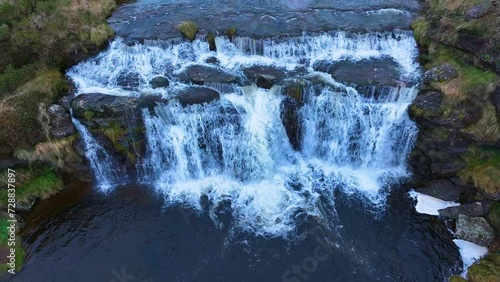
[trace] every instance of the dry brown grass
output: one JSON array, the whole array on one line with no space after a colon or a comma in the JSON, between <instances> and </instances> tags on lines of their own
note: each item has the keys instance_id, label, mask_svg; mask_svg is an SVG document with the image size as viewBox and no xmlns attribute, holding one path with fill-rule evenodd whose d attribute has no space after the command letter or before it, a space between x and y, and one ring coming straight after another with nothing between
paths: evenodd
<instances>
[{"instance_id":1,"label":"dry brown grass","mask_svg":"<svg viewBox=\"0 0 500 282\"><path fill-rule=\"evenodd\" d=\"M66 163L73 163L79 161L80 159L79 155L75 152L72 146L76 139L76 135L74 135L63 139L59 139L54 141L50 141L37 144L34 149L30 150L26 150L22 149L16 151L14 155L16 158L30 162L40 161L51 164L56 167L60 168L64 167Z\"/></svg>"}]
</instances>

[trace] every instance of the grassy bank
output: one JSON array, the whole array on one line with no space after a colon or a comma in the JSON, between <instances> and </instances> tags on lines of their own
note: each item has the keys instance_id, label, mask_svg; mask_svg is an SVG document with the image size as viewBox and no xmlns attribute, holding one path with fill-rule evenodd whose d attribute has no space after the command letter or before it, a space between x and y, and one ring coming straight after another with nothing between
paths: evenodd
<instances>
[{"instance_id":1,"label":"grassy bank","mask_svg":"<svg viewBox=\"0 0 500 282\"><path fill-rule=\"evenodd\" d=\"M117 5L114 0L0 0L0 159L15 157L29 162L28 166L16 168L16 199L18 207L29 208L35 199L44 199L60 191L64 186L56 171L65 170L73 164L82 161L72 147L76 137L72 136L61 139L53 139L49 133L48 107L69 91L69 86L63 74L67 68L81 60L98 53L107 43L108 39L114 35L113 30L105 22ZM7 243L7 218L3 213L0 217L0 273L7 270L4 253L8 252ZM16 242L16 269L21 268L24 255L20 242ZM7 190L0 188L0 208L5 209L7 202ZM6 183L4 170L1 172L0 181Z\"/></svg>"}]
</instances>

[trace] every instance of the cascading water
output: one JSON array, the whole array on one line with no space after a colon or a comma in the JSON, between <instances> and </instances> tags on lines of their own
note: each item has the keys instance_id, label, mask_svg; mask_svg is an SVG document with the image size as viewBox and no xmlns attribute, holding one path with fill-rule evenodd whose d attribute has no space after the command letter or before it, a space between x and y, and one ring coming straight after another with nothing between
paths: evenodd
<instances>
[{"instance_id":1,"label":"cascading water","mask_svg":"<svg viewBox=\"0 0 500 282\"><path fill-rule=\"evenodd\" d=\"M296 74L303 78L320 77L322 82L305 86L297 126L301 128L301 150L293 150L281 116L286 96L282 87L276 86L268 90L250 86L214 83L204 85L220 91L220 100L200 105L183 106L174 100L143 111L147 142L147 153L139 168L140 181L152 184L156 190L165 196L167 203L187 205L200 210L208 203L213 219L217 221L216 206L229 203L237 227L262 235L285 236L296 227L298 215L309 215L329 218L325 212L334 213L334 190L364 198L373 207L383 206L388 185L406 174L405 160L412 146L417 130L407 114L407 109L417 92L415 87L376 86L376 95L337 82L329 75L313 70L315 63L324 60L335 62L343 60L356 61L383 58L390 59L399 65L400 81L410 83L419 81L418 65L415 61L417 50L411 32L355 34L342 32L295 38L255 40L247 38L235 38L232 42L223 37L216 38L217 52L211 52L207 43L197 39L192 43L175 41L169 42L148 41L143 45L125 46L119 39L113 42L108 50L89 61L72 68L68 74L76 84L79 93L97 92L115 95L161 95L166 98L174 96L187 85L178 78L184 69L194 64L206 65L206 58L217 57L219 68L238 77L244 77L243 68L262 64L292 71L305 68L305 74ZM94 152L102 150L80 124L79 129L87 144L87 150L94 148L88 155L96 174L106 174ZM137 90L124 90L118 86L117 79L124 74L137 74L139 82ZM170 87L163 89L152 89L147 81L157 75L167 75L171 80Z\"/></svg>"}]
</instances>

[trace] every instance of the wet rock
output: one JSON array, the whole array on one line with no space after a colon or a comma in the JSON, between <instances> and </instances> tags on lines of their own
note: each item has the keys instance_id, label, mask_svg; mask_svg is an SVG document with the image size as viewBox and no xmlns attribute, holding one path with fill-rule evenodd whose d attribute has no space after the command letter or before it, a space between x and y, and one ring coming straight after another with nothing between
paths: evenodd
<instances>
[{"instance_id":1,"label":"wet rock","mask_svg":"<svg viewBox=\"0 0 500 282\"><path fill-rule=\"evenodd\" d=\"M458 238L478 244L478 245L487 246L491 243L494 238L494 230L483 217L469 217L460 213L456 225L456 233L455 233Z\"/></svg>"},{"instance_id":2,"label":"wet rock","mask_svg":"<svg viewBox=\"0 0 500 282\"><path fill-rule=\"evenodd\" d=\"M220 62L218 58L214 57L210 57L206 59L205 62L205 63L210 64L219 64Z\"/></svg>"},{"instance_id":3,"label":"wet rock","mask_svg":"<svg viewBox=\"0 0 500 282\"><path fill-rule=\"evenodd\" d=\"M434 90L422 90L414 100L413 103L415 105L421 109L428 111L435 111L439 109L441 105L443 97L442 93L438 91Z\"/></svg>"},{"instance_id":4,"label":"wet rock","mask_svg":"<svg viewBox=\"0 0 500 282\"><path fill-rule=\"evenodd\" d=\"M489 11L489 6L485 4L480 4L473 7L469 10L467 12L465 16L466 21L470 21L474 19L478 19L486 15Z\"/></svg>"},{"instance_id":5,"label":"wet rock","mask_svg":"<svg viewBox=\"0 0 500 282\"><path fill-rule=\"evenodd\" d=\"M124 73L120 75L119 75L117 79L117 85L126 90L135 90L140 86L140 82L141 80L139 74L135 73Z\"/></svg>"},{"instance_id":6,"label":"wet rock","mask_svg":"<svg viewBox=\"0 0 500 282\"><path fill-rule=\"evenodd\" d=\"M195 84L202 85L206 83L240 83L240 78L236 75L228 73L214 66L194 65L187 68L185 72L180 75L181 80L185 82L191 82Z\"/></svg>"},{"instance_id":7,"label":"wet rock","mask_svg":"<svg viewBox=\"0 0 500 282\"><path fill-rule=\"evenodd\" d=\"M443 177L451 177L466 167L466 163L462 160L459 158L454 158L454 159L435 161L431 163L430 168L433 175Z\"/></svg>"},{"instance_id":8,"label":"wet rock","mask_svg":"<svg viewBox=\"0 0 500 282\"><path fill-rule=\"evenodd\" d=\"M244 74L249 78L249 80L257 84L258 87L266 89L269 89L280 81L287 77L287 73L285 69L273 67L274 66L253 66L248 68L243 69Z\"/></svg>"},{"instance_id":9,"label":"wet rock","mask_svg":"<svg viewBox=\"0 0 500 282\"><path fill-rule=\"evenodd\" d=\"M427 82L437 82L448 81L450 80L458 77L458 73L454 66L448 63L446 63L432 68L426 71L424 75L424 81Z\"/></svg>"},{"instance_id":10,"label":"wet rock","mask_svg":"<svg viewBox=\"0 0 500 282\"><path fill-rule=\"evenodd\" d=\"M57 138L61 138L69 136L77 132L72 122L71 118L69 114L63 106L56 104L54 104L49 107L48 111L50 119L50 133L53 137Z\"/></svg>"},{"instance_id":11,"label":"wet rock","mask_svg":"<svg viewBox=\"0 0 500 282\"><path fill-rule=\"evenodd\" d=\"M471 204L466 204L454 207L449 207L444 209L438 210L440 216L456 220L461 214L471 217L478 217L483 216L486 214L487 210L484 209L483 206L480 202L476 202Z\"/></svg>"},{"instance_id":12,"label":"wet rock","mask_svg":"<svg viewBox=\"0 0 500 282\"><path fill-rule=\"evenodd\" d=\"M220 94L216 91L212 89L204 87L191 87L182 91L173 99L177 99L180 102L182 106L186 106L196 104L209 103L220 98Z\"/></svg>"},{"instance_id":13,"label":"wet rock","mask_svg":"<svg viewBox=\"0 0 500 282\"><path fill-rule=\"evenodd\" d=\"M500 86L496 86L491 92L489 96L490 100L490 101L495 107L497 114L500 114Z\"/></svg>"},{"instance_id":14,"label":"wet rock","mask_svg":"<svg viewBox=\"0 0 500 282\"><path fill-rule=\"evenodd\" d=\"M302 103L291 97L286 96L283 100L281 106L281 119L290 143L295 150L300 150L301 144L302 129L300 117L300 110L302 106Z\"/></svg>"},{"instance_id":15,"label":"wet rock","mask_svg":"<svg viewBox=\"0 0 500 282\"><path fill-rule=\"evenodd\" d=\"M415 189L415 191L440 199L447 201L454 201L458 200L462 192L460 187L457 186L448 180L442 179L438 179L440 180L435 180L428 183L424 186Z\"/></svg>"},{"instance_id":16,"label":"wet rock","mask_svg":"<svg viewBox=\"0 0 500 282\"><path fill-rule=\"evenodd\" d=\"M71 107L71 102L74 97L75 97L74 94L70 94L65 96L64 96L59 99L58 102L59 105L63 106L66 111L69 112Z\"/></svg>"},{"instance_id":17,"label":"wet rock","mask_svg":"<svg viewBox=\"0 0 500 282\"><path fill-rule=\"evenodd\" d=\"M255 38L266 38L280 36L302 36L303 32L323 32L327 30L349 30L357 32L370 31L391 31L397 29L408 29L419 10L420 3L414 0L408 1L389 1L375 0L359 2L341 1L258 1L241 1L231 0L225 1L183 0L181 5L178 1L162 1L160 6L152 1L137 1L142 3L127 5L120 5L109 20L111 26L126 43L140 42L144 39L167 39L181 36L178 23L187 19L199 23L202 28L215 34L225 34L229 36L234 34L229 28L236 31L236 36ZM389 9L383 13L366 13L366 11L375 11L382 8L394 8L398 10ZM401 14L400 10L411 12Z\"/></svg>"},{"instance_id":18,"label":"wet rock","mask_svg":"<svg viewBox=\"0 0 500 282\"><path fill-rule=\"evenodd\" d=\"M137 121L142 116L141 111L142 108L154 108L157 102L165 102L164 100L158 97L153 97L149 96L143 97L117 96L95 93L88 94L81 94L74 98L71 104L74 116L83 123L89 126L98 125L107 126L110 120L119 120L124 124Z\"/></svg>"},{"instance_id":19,"label":"wet rock","mask_svg":"<svg viewBox=\"0 0 500 282\"><path fill-rule=\"evenodd\" d=\"M169 81L166 77L162 76L157 76L152 79L151 78L150 84L153 89L160 88L168 87L169 85Z\"/></svg>"},{"instance_id":20,"label":"wet rock","mask_svg":"<svg viewBox=\"0 0 500 282\"><path fill-rule=\"evenodd\" d=\"M381 59L377 59L363 60L355 62L356 61L345 60L337 62L325 61L320 61L314 64L313 67L316 71L324 72L329 74L336 80L342 82L355 84L359 86L374 85L385 85L398 86L400 83L400 74L398 64L389 58L383 58Z\"/></svg>"}]
</instances>

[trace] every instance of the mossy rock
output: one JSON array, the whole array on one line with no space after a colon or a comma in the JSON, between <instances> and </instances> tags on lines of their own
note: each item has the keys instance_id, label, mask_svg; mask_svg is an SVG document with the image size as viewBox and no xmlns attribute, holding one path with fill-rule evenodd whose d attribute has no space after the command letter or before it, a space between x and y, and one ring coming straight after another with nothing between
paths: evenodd
<instances>
[{"instance_id":1,"label":"mossy rock","mask_svg":"<svg viewBox=\"0 0 500 282\"><path fill-rule=\"evenodd\" d=\"M467 280L462 277L458 276L452 276L449 281L450 282L467 282Z\"/></svg>"},{"instance_id":2,"label":"mossy rock","mask_svg":"<svg viewBox=\"0 0 500 282\"><path fill-rule=\"evenodd\" d=\"M500 281L500 251L496 251L496 252L489 254L470 267L469 267L467 275L469 282L496 282Z\"/></svg>"},{"instance_id":3,"label":"mossy rock","mask_svg":"<svg viewBox=\"0 0 500 282\"><path fill-rule=\"evenodd\" d=\"M500 149L484 146L471 146L468 151L462 156L468 166L457 174L466 182L472 182L487 198L500 199Z\"/></svg>"},{"instance_id":4,"label":"mossy rock","mask_svg":"<svg viewBox=\"0 0 500 282\"><path fill-rule=\"evenodd\" d=\"M207 41L209 45L209 50L212 51L216 51L216 46L215 37L212 33L208 33L207 37Z\"/></svg>"},{"instance_id":5,"label":"mossy rock","mask_svg":"<svg viewBox=\"0 0 500 282\"><path fill-rule=\"evenodd\" d=\"M488 213L487 219L491 225L494 229L496 233L497 237L500 237L500 202L495 202L497 203L492 204Z\"/></svg>"},{"instance_id":6,"label":"mossy rock","mask_svg":"<svg viewBox=\"0 0 500 282\"><path fill-rule=\"evenodd\" d=\"M194 41L196 37L196 35L199 29L198 25L194 22L190 21L183 21L185 22L181 22L178 26L178 28L182 35L187 39L191 41Z\"/></svg>"},{"instance_id":7,"label":"mossy rock","mask_svg":"<svg viewBox=\"0 0 500 282\"><path fill-rule=\"evenodd\" d=\"M229 28L225 31L225 35L232 40L236 34L237 33L237 29L235 28Z\"/></svg>"}]
</instances>

